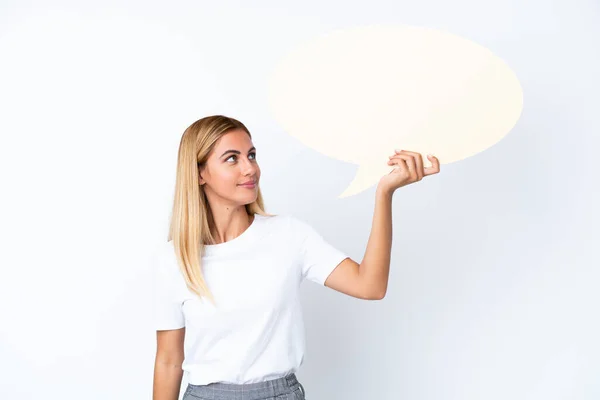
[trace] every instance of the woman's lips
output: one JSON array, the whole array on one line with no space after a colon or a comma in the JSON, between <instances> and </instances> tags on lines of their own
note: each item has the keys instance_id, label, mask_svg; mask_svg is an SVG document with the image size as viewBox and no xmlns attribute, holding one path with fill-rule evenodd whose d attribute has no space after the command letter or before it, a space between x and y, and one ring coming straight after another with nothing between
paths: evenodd
<instances>
[{"instance_id":1,"label":"woman's lips","mask_svg":"<svg viewBox=\"0 0 600 400\"><path fill-rule=\"evenodd\" d=\"M247 188L254 188L255 186L255 184L253 183L251 184L247 184L239 185L239 186Z\"/></svg>"}]
</instances>

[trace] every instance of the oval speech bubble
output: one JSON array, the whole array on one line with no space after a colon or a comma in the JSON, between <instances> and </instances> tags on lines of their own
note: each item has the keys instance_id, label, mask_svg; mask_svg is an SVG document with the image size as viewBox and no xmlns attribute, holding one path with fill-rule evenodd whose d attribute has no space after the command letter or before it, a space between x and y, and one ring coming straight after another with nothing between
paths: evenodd
<instances>
[{"instance_id":1,"label":"oval speech bubble","mask_svg":"<svg viewBox=\"0 0 600 400\"><path fill-rule=\"evenodd\" d=\"M482 46L458 36L432 29L402 25L375 25L336 31L309 41L292 50L275 66L269 81L269 108L284 130L307 146L328 156L360 165L356 176L339 198L356 194L370 187L391 170L387 162L395 148L422 153L425 167L431 165L424 154L434 154L443 165L466 158L490 147L501 140L515 126L523 108L523 93L517 77L501 59Z\"/></svg>"}]
</instances>

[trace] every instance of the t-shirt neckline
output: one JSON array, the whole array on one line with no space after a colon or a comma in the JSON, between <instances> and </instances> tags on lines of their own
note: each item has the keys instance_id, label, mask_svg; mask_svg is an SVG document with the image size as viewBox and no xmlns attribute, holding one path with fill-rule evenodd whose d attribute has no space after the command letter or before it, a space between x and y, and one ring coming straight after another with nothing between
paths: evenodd
<instances>
[{"instance_id":1,"label":"t-shirt neckline","mask_svg":"<svg viewBox=\"0 0 600 400\"><path fill-rule=\"evenodd\" d=\"M254 218L252 222L241 234L234 238L225 242L211 245L204 245L204 256L211 256L226 253L230 253L240 248L248 242L255 236L255 232L257 228L258 220L265 217L259 214L254 214Z\"/></svg>"}]
</instances>

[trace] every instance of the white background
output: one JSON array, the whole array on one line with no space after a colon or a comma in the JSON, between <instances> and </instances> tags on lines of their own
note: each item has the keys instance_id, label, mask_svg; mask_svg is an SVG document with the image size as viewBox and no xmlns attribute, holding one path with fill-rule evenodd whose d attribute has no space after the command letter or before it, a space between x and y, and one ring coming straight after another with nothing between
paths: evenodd
<instances>
[{"instance_id":1,"label":"white background","mask_svg":"<svg viewBox=\"0 0 600 400\"><path fill-rule=\"evenodd\" d=\"M204 115L225 114L243 121L251 131L262 171L261 185L268 213L291 213L309 222L331 243L361 261L369 235L374 205L374 187L353 197L337 199L356 173L357 165L339 162L305 147L282 131L269 115L265 90L273 63L298 42L337 29L371 23L404 23L444 30L475 41L505 60L518 75L524 91L524 111L513 131L498 144L468 159L442 166L442 173L396 191L393 201L393 243L390 282L385 300L368 303L310 283L301 287L308 344L306 360L298 375L310 399L513 400L600 399L599 293L597 152L599 127L600 5L594 1L378 1L349 3L340 1L261 2L35 1L2 1L0 10L0 176L3 188L0 203L0 399L150 399L156 335L151 325L149 258L157 242L165 240L175 174L176 151L184 128Z\"/></svg>"}]
</instances>

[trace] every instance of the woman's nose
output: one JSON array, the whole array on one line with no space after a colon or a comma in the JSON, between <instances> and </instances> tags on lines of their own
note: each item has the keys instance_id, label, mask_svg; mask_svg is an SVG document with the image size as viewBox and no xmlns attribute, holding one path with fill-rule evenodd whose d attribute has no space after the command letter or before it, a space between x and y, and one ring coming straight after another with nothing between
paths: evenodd
<instances>
[{"instance_id":1,"label":"woman's nose","mask_svg":"<svg viewBox=\"0 0 600 400\"><path fill-rule=\"evenodd\" d=\"M249 160L246 159L243 168L244 173L248 174L249 173L256 173L258 169L256 162Z\"/></svg>"}]
</instances>

